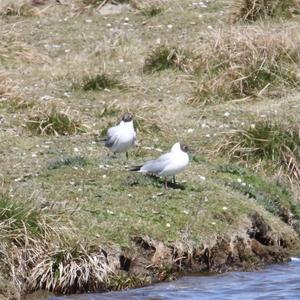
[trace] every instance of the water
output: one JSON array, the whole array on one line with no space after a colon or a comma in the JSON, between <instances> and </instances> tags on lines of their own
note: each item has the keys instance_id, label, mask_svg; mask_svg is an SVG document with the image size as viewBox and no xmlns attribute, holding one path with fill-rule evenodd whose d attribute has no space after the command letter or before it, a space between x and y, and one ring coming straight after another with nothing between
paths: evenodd
<instances>
[{"instance_id":1,"label":"water","mask_svg":"<svg viewBox=\"0 0 300 300\"><path fill-rule=\"evenodd\" d=\"M285 299L289 300L300 299L300 259L294 258L291 262L283 264L270 266L258 272L234 272L217 275L207 276L186 276L172 282L161 283L143 288L135 289L119 292L112 292L100 294L89 294L63 297L53 297L48 300L127 300L196 300L216 300L220 299L225 300L280 300Z\"/></svg>"}]
</instances>

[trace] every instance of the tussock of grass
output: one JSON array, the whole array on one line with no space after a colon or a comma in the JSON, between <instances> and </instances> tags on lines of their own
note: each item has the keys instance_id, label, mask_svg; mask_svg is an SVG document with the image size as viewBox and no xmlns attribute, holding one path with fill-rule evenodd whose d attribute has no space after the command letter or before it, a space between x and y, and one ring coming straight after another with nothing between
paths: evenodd
<instances>
[{"instance_id":1,"label":"tussock of grass","mask_svg":"<svg viewBox=\"0 0 300 300\"><path fill-rule=\"evenodd\" d=\"M67 237L75 234L69 229L55 229L49 221L46 222L40 212L26 203L14 199L6 194L0 194L0 220L1 224L0 233L1 254L0 259L1 272L5 268L15 289L17 290L15 297L41 289L43 289L63 294L67 293L86 292L100 290L106 288L108 283L108 276L111 272L106 259L106 254L99 246L95 246L82 242L74 241Z\"/></svg>"},{"instance_id":2,"label":"tussock of grass","mask_svg":"<svg viewBox=\"0 0 300 300\"><path fill-rule=\"evenodd\" d=\"M35 233L40 232L40 226L39 222L40 217L38 212L27 202L16 201L12 199L8 196L9 195L5 193L0 195L0 220L2 228L8 228L11 230L19 230L25 228L31 232Z\"/></svg>"},{"instance_id":3,"label":"tussock of grass","mask_svg":"<svg viewBox=\"0 0 300 300\"><path fill-rule=\"evenodd\" d=\"M78 244L68 246L66 245L59 246L46 252L42 252L36 261L36 264L31 268L28 282L29 282L28 288L33 291L41 289L45 289L53 292L65 294L102 290L106 289L107 283L107 278L110 271L105 254L101 248L77 243Z\"/></svg>"},{"instance_id":4,"label":"tussock of grass","mask_svg":"<svg viewBox=\"0 0 300 300\"><path fill-rule=\"evenodd\" d=\"M270 30L269 28L257 27L231 28L229 31L223 30L216 32L211 36L209 41L203 44L200 50L197 72L199 77L199 83L192 98L190 99L192 103L204 103L225 101L240 98L257 96L265 92L271 88L297 87L299 83L299 78L297 74L297 65L300 60L300 46L295 34L282 30Z\"/></svg>"},{"instance_id":5,"label":"tussock of grass","mask_svg":"<svg viewBox=\"0 0 300 300\"><path fill-rule=\"evenodd\" d=\"M150 54L146 57L143 68L143 73L150 73L167 69L172 68L178 69L186 72L191 71L192 67L192 62L193 58L192 53L180 48L176 47L172 47L165 44L159 46L152 50Z\"/></svg>"},{"instance_id":6,"label":"tussock of grass","mask_svg":"<svg viewBox=\"0 0 300 300\"><path fill-rule=\"evenodd\" d=\"M285 18L292 17L293 14L300 11L300 2L297 0L240 0L234 3L234 11L231 19L235 22L240 20L245 21L255 21L261 19L268 18L266 17L275 18Z\"/></svg>"},{"instance_id":7,"label":"tussock of grass","mask_svg":"<svg viewBox=\"0 0 300 300\"><path fill-rule=\"evenodd\" d=\"M101 90L108 89L121 88L123 87L122 83L116 78L110 75L105 73L102 73L95 76L89 76L84 78L82 84L82 88L84 91L95 90Z\"/></svg>"},{"instance_id":8,"label":"tussock of grass","mask_svg":"<svg viewBox=\"0 0 300 300\"><path fill-rule=\"evenodd\" d=\"M255 125L244 130L239 130L228 137L226 141L219 150L222 153L227 153L231 158L250 162L265 161L269 161L275 164L279 168L284 167L287 172L299 182L300 176L300 171L299 167L300 157L300 127L297 125L287 127L283 125L266 121L262 122L257 122Z\"/></svg>"},{"instance_id":9,"label":"tussock of grass","mask_svg":"<svg viewBox=\"0 0 300 300\"><path fill-rule=\"evenodd\" d=\"M32 117L27 121L26 125L29 130L34 134L39 135L70 135L79 133L84 131L83 127L79 122L74 120L68 115L62 112L58 112L55 107L51 107L53 108L48 112L40 112L40 114Z\"/></svg>"},{"instance_id":10,"label":"tussock of grass","mask_svg":"<svg viewBox=\"0 0 300 300\"><path fill-rule=\"evenodd\" d=\"M153 17L157 15L162 13L163 9L163 7L152 4L148 5L147 5L140 9L142 15L149 17Z\"/></svg>"},{"instance_id":11,"label":"tussock of grass","mask_svg":"<svg viewBox=\"0 0 300 300\"><path fill-rule=\"evenodd\" d=\"M64 166L79 167L85 166L87 164L87 160L84 157L80 156L76 156L72 157L64 157L51 161L48 165L48 169L56 169L60 168Z\"/></svg>"}]
</instances>

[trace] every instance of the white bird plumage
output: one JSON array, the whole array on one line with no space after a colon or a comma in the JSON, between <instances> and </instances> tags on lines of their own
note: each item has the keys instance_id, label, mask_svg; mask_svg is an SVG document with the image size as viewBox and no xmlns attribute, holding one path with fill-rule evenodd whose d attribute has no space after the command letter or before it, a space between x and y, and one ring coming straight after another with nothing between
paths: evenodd
<instances>
[{"instance_id":1,"label":"white bird plumage","mask_svg":"<svg viewBox=\"0 0 300 300\"><path fill-rule=\"evenodd\" d=\"M183 171L187 166L189 162L188 147L177 142L172 146L171 151L164 154L158 157L157 159L148 161L143 165L132 169L133 171L137 171L143 173L149 173L164 177L165 179L165 187L167 187L167 182L166 180L168 176L174 176L179 173Z\"/></svg>"},{"instance_id":2,"label":"white bird plumage","mask_svg":"<svg viewBox=\"0 0 300 300\"><path fill-rule=\"evenodd\" d=\"M105 141L105 146L109 148L113 153L117 153L126 152L126 156L128 157L128 153L127 151L135 144L136 140L136 132L134 128L133 121L133 115L129 113L125 113L120 123L116 126L109 128L107 132L107 137Z\"/></svg>"}]
</instances>

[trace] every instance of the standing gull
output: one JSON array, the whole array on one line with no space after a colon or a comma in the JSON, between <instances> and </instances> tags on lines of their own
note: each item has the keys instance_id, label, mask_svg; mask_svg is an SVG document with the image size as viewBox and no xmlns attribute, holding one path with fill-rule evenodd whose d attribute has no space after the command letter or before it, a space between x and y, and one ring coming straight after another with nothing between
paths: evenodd
<instances>
[{"instance_id":1,"label":"standing gull","mask_svg":"<svg viewBox=\"0 0 300 300\"><path fill-rule=\"evenodd\" d=\"M109 128L107 132L107 136L105 140L105 146L109 148L114 154L117 153L126 152L126 156L128 160L128 152L129 148L133 146L135 144L136 138L136 133L133 124L133 114L129 113L125 113L122 118L121 122L116 126Z\"/></svg>"},{"instance_id":2,"label":"standing gull","mask_svg":"<svg viewBox=\"0 0 300 300\"><path fill-rule=\"evenodd\" d=\"M164 177L164 187L167 188L167 176L173 176L175 182L175 175L183 171L187 166L189 162L189 158L188 153L189 150L187 146L183 144L177 142L172 146L171 151L164 154L157 158L158 159L148 161L144 165L135 167L130 170L133 171L137 171L143 173L149 173Z\"/></svg>"}]
</instances>

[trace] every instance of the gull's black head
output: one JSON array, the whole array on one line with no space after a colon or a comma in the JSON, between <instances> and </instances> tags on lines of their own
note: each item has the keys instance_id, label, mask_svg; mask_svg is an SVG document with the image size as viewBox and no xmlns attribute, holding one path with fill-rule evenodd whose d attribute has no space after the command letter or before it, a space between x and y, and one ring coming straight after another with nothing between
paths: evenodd
<instances>
[{"instance_id":1,"label":"gull's black head","mask_svg":"<svg viewBox=\"0 0 300 300\"><path fill-rule=\"evenodd\" d=\"M133 120L133 114L129 112L127 113L125 113L122 118L122 121L127 122L129 122Z\"/></svg>"},{"instance_id":2,"label":"gull's black head","mask_svg":"<svg viewBox=\"0 0 300 300\"><path fill-rule=\"evenodd\" d=\"M189 150L188 146L184 144L180 144L180 148L183 152L188 153L189 151Z\"/></svg>"}]
</instances>

